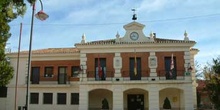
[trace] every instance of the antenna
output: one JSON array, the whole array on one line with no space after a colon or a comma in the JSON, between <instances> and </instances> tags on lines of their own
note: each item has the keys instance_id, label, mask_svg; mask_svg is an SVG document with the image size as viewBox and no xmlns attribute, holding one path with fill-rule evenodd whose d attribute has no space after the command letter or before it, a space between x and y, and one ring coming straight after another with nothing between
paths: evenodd
<instances>
[{"instance_id":1,"label":"antenna","mask_svg":"<svg viewBox=\"0 0 220 110\"><path fill-rule=\"evenodd\" d=\"M135 13L136 9L131 9L132 12L133 10L133 15L132 20L135 20L133 21L137 20L137 15Z\"/></svg>"}]
</instances>

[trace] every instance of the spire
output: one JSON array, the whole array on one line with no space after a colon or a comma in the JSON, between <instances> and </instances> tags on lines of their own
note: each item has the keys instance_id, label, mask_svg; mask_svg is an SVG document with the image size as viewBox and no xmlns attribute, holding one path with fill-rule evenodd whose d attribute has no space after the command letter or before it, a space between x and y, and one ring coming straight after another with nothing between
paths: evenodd
<instances>
[{"instance_id":1,"label":"spire","mask_svg":"<svg viewBox=\"0 0 220 110\"><path fill-rule=\"evenodd\" d=\"M150 41L152 41L152 43L155 39L154 33L151 31L149 35L150 37Z\"/></svg>"},{"instance_id":2,"label":"spire","mask_svg":"<svg viewBox=\"0 0 220 110\"><path fill-rule=\"evenodd\" d=\"M188 34L185 29L184 35L184 39L185 41L189 41Z\"/></svg>"},{"instance_id":3,"label":"spire","mask_svg":"<svg viewBox=\"0 0 220 110\"><path fill-rule=\"evenodd\" d=\"M116 38L119 38L120 36L117 30Z\"/></svg>"},{"instance_id":4,"label":"spire","mask_svg":"<svg viewBox=\"0 0 220 110\"><path fill-rule=\"evenodd\" d=\"M136 9L132 9L133 13L132 21L133 19L134 21L137 20L137 15L135 13Z\"/></svg>"},{"instance_id":5,"label":"spire","mask_svg":"<svg viewBox=\"0 0 220 110\"><path fill-rule=\"evenodd\" d=\"M86 43L86 39L85 32L82 36L81 44L82 43Z\"/></svg>"},{"instance_id":6,"label":"spire","mask_svg":"<svg viewBox=\"0 0 220 110\"><path fill-rule=\"evenodd\" d=\"M153 35L154 37L152 30L150 33L150 37L153 38Z\"/></svg>"},{"instance_id":7,"label":"spire","mask_svg":"<svg viewBox=\"0 0 220 110\"><path fill-rule=\"evenodd\" d=\"M120 36L118 32L117 31L116 38L116 42L120 42Z\"/></svg>"}]
</instances>

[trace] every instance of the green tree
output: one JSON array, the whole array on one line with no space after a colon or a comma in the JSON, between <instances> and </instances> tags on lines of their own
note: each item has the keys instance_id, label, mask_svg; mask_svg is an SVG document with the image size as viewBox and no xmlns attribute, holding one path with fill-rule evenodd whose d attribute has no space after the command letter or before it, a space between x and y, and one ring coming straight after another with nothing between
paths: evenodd
<instances>
[{"instance_id":1,"label":"green tree","mask_svg":"<svg viewBox=\"0 0 220 110\"><path fill-rule=\"evenodd\" d=\"M209 65L204 67L204 70L205 80L206 78L205 82L206 86L205 87L205 91L209 92L208 93L208 97L209 95L210 100L214 106L216 110L220 110L220 57L219 57L215 59L213 59L213 64L209 64Z\"/></svg>"},{"instance_id":2,"label":"green tree","mask_svg":"<svg viewBox=\"0 0 220 110\"><path fill-rule=\"evenodd\" d=\"M13 67L11 67L9 61L6 56L5 51L6 42L7 42L10 37L11 36L9 23L15 19L19 16L23 16L25 13L26 9L26 5L24 1L25 0L0 0L0 36L0 86L4 86L7 85L12 78L13 76ZM32 4L37 0L26 0L30 3Z\"/></svg>"},{"instance_id":3,"label":"green tree","mask_svg":"<svg viewBox=\"0 0 220 110\"><path fill-rule=\"evenodd\" d=\"M163 108L164 109L171 109L171 105L169 99L166 97L164 101Z\"/></svg>"}]
</instances>

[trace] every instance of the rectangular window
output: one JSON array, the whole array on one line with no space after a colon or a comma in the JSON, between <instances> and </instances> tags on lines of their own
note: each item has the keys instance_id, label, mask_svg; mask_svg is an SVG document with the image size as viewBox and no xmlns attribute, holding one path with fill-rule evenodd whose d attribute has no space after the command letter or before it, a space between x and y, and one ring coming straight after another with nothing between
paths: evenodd
<instances>
[{"instance_id":1,"label":"rectangular window","mask_svg":"<svg viewBox=\"0 0 220 110\"><path fill-rule=\"evenodd\" d=\"M79 93L71 93L71 104L76 105L80 104L79 103Z\"/></svg>"},{"instance_id":2,"label":"rectangular window","mask_svg":"<svg viewBox=\"0 0 220 110\"><path fill-rule=\"evenodd\" d=\"M57 104L66 104L66 93L57 93Z\"/></svg>"},{"instance_id":3,"label":"rectangular window","mask_svg":"<svg viewBox=\"0 0 220 110\"><path fill-rule=\"evenodd\" d=\"M54 67L45 67L45 70L44 77L53 77L53 71L54 73L53 68Z\"/></svg>"},{"instance_id":4,"label":"rectangular window","mask_svg":"<svg viewBox=\"0 0 220 110\"><path fill-rule=\"evenodd\" d=\"M131 57L129 60L129 68L130 80L141 80L142 73L141 72L141 58L139 57Z\"/></svg>"},{"instance_id":5,"label":"rectangular window","mask_svg":"<svg viewBox=\"0 0 220 110\"><path fill-rule=\"evenodd\" d=\"M106 80L106 58L95 58L95 75L94 75L96 80Z\"/></svg>"},{"instance_id":6,"label":"rectangular window","mask_svg":"<svg viewBox=\"0 0 220 110\"><path fill-rule=\"evenodd\" d=\"M0 87L0 98L6 98L7 96L7 87L1 86Z\"/></svg>"},{"instance_id":7,"label":"rectangular window","mask_svg":"<svg viewBox=\"0 0 220 110\"><path fill-rule=\"evenodd\" d=\"M53 102L53 93L43 93L43 104L52 104Z\"/></svg>"},{"instance_id":8,"label":"rectangular window","mask_svg":"<svg viewBox=\"0 0 220 110\"><path fill-rule=\"evenodd\" d=\"M165 75L166 79L176 79L177 75L176 72L177 74L176 69L176 65L177 67L176 62L176 57L173 57L174 58L172 59L172 57L165 57L164 60L165 58ZM173 60L173 68L171 68L171 66L172 60Z\"/></svg>"},{"instance_id":9,"label":"rectangular window","mask_svg":"<svg viewBox=\"0 0 220 110\"><path fill-rule=\"evenodd\" d=\"M58 84L66 84L67 78L67 67L58 67Z\"/></svg>"},{"instance_id":10,"label":"rectangular window","mask_svg":"<svg viewBox=\"0 0 220 110\"><path fill-rule=\"evenodd\" d=\"M78 66L72 66L71 73L71 77L77 77L80 71L80 67Z\"/></svg>"},{"instance_id":11,"label":"rectangular window","mask_svg":"<svg viewBox=\"0 0 220 110\"><path fill-rule=\"evenodd\" d=\"M39 93L30 93L30 104L38 104L39 102Z\"/></svg>"},{"instance_id":12,"label":"rectangular window","mask_svg":"<svg viewBox=\"0 0 220 110\"><path fill-rule=\"evenodd\" d=\"M40 76L40 67L32 67L31 72L31 83L34 84L39 84Z\"/></svg>"}]
</instances>

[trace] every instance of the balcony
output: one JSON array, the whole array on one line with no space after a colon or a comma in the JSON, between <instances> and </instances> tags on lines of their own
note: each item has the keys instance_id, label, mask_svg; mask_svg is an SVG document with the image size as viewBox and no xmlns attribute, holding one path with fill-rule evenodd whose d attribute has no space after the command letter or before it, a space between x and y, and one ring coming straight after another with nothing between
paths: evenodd
<instances>
[{"instance_id":1,"label":"balcony","mask_svg":"<svg viewBox=\"0 0 220 110\"><path fill-rule=\"evenodd\" d=\"M149 71L137 71L137 73L136 73L133 71L124 71L123 70L122 75L124 81L135 80L148 80L149 76Z\"/></svg>"},{"instance_id":2,"label":"balcony","mask_svg":"<svg viewBox=\"0 0 220 110\"><path fill-rule=\"evenodd\" d=\"M164 70L160 70L158 73L159 80L184 80L185 78L185 73L184 75L185 71L183 70L179 70L171 72L169 71Z\"/></svg>"},{"instance_id":3,"label":"balcony","mask_svg":"<svg viewBox=\"0 0 220 110\"><path fill-rule=\"evenodd\" d=\"M90 81L112 81L114 76L114 72L112 71L108 71L104 72L100 75L95 71L88 71L87 74L87 80Z\"/></svg>"},{"instance_id":4,"label":"balcony","mask_svg":"<svg viewBox=\"0 0 220 110\"><path fill-rule=\"evenodd\" d=\"M56 75L51 74L49 75L45 75L37 77L32 77L31 80L31 84L62 84L60 85L65 84L70 84L70 81L74 81L72 77L66 74L62 74Z\"/></svg>"}]
</instances>

